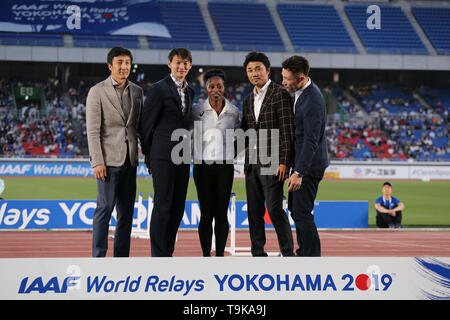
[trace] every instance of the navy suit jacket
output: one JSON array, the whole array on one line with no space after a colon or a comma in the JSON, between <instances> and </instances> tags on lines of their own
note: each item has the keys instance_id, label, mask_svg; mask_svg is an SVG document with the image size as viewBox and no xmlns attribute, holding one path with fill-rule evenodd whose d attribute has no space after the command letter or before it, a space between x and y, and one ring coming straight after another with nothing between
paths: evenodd
<instances>
[{"instance_id":1,"label":"navy suit jacket","mask_svg":"<svg viewBox=\"0 0 450 320\"><path fill-rule=\"evenodd\" d=\"M311 175L321 175L329 163L328 156L328 150L325 132L327 110L324 100L320 89L312 82L303 92L297 100L295 107L294 121L295 129L294 147L295 153L295 157L294 170L302 175L310 174Z\"/></svg>"},{"instance_id":2,"label":"navy suit jacket","mask_svg":"<svg viewBox=\"0 0 450 320\"><path fill-rule=\"evenodd\" d=\"M171 136L173 131L181 128L189 130L191 128L193 119L192 112L192 103L195 93L193 89L188 85L185 91L185 101L186 109L183 115L181 99L175 84L169 74L168 76L154 84L150 87L142 112L139 127L139 132L141 137L142 151L148 160L154 159L171 160L171 154L172 148L180 141L171 141Z\"/></svg>"}]
</instances>

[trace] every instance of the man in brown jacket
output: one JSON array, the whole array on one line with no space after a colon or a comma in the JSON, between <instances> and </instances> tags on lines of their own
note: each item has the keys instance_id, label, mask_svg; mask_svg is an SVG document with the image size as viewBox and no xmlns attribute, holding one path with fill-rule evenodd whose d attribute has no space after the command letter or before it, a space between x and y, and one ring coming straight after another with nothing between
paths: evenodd
<instances>
[{"instance_id":1,"label":"man in brown jacket","mask_svg":"<svg viewBox=\"0 0 450 320\"><path fill-rule=\"evenodd\" d=\"M119 47L113 47L106 58L111 74L108 78L92 87L88 93L86 105L87 135L90 159L90 163L94 170L94 175L97 180L98 198L93 220L92 257L104 257L107 251L109 222L113 211L116 206L117 220L114 242L114 257L129 257L130 240L136 193L136 170L138 163L137 128L141 110L143 105L143 89L127 79L130 73L132 61L132 55L129 50Z\"/></svg>"},{"instance_id":2,"label":"man in brown jacket","mask_svg":"<svg viewBox=\"0 0 450 320\"><path fill-rule=\"evenodd\" d=\"M256 131L257 138L253 146L251 141L246 151L245 172L249 227L251 242L251 252L253 256L267 256L264 247L266 241L264 216L266 204L269 215L277 234L280 250L283 256L293 256L293 241L291 227L286 213L283 209L283 190L284 180L288 177L293 158L293 102L288 92L281 86L269 80L270 70L270 61L264 53L256 52L250 52L246 57L244 65L249 80L254 86L254 90L243 100L243 118L241 128L245 131L252 129ZM269 159L277 163L273 171L269 167L274 167L273 163L265 163Z\"/></svg>"}]
</instances>

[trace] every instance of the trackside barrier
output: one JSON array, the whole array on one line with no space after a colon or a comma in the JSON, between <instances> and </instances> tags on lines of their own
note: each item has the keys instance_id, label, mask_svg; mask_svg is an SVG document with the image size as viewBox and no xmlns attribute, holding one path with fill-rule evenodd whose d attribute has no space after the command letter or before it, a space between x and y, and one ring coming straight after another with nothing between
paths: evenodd
<instances>
[{"instance_id":1,"label":"trackside barrier","mask_svg":"<svg viewBox=\"0 0 450 320\"><path fill-rule=\"evenodd\" d=\"M236 194L232 192L231 197L231 206L230 229L230 246L225 248L225 251L230 253L230 255L235 256L251 256L251 247L247 247L237 246L236 241ZM266 252L270 256L279 256L282 254L279 252ZM287 202L285 197L283 197L283 209L286 210Z\"/></svg>"},{"instance_id":2,"label":"trackside barrier","mask_svg":"<svg viewBox=\"0 0 450 320\"><path fill-rule=\"evenodd\" d=\"M153 208L153 198L150 192L148 196L147 213L147 218L145 215L146 213L142 210L143 206L143 196L142 192L139 192L138 201L138 221L143 221L135 227L133 226L131 235L133 238L146 239L150 239L150 226L151 216ZM145 223L144 227L141 226Z\"/></svg>"}]
</instances>

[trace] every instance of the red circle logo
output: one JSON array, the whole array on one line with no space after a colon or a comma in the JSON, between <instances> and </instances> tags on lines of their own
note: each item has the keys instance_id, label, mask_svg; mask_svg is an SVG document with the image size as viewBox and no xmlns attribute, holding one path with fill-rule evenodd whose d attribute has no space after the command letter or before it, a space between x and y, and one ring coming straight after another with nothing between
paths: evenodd
<instances>
[{"instance_id":1,"label":"red circle logo","mask_svg":"<svg viewBox=\"0 0 450 320\"><path fill-rule=\"evenodd\" d=\"M370 288L371 282L371 281L368 275L364 274L361 274L357 276L355 280L355 285L356 283L357 288L364 291Z\"/></svg>"}]
</instances>

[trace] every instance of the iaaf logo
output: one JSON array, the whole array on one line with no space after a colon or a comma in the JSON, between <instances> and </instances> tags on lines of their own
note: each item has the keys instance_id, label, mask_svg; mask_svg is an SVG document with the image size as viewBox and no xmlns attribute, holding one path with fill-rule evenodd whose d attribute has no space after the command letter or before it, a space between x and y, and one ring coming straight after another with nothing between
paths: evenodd
<instances>
[{"instance_id":1,"label":"iaaf logo","mask_svg":"<svg viewBox=\"0 0 450 320\"><path fill-rule=\"evenodd\" d=\"M67 276L62 278L64 280L59 280L58 276L54 276L46 280L41 276L34 278L26 277L21 280L18 291L19 294L29 294L33 292L42 293L52 292L55 293L65 293L69 290L74 289L80 289L81 285L80 281L81 277L80 267L75 265L70 265L66 270Z\"/></svg>"}]
</instances>

